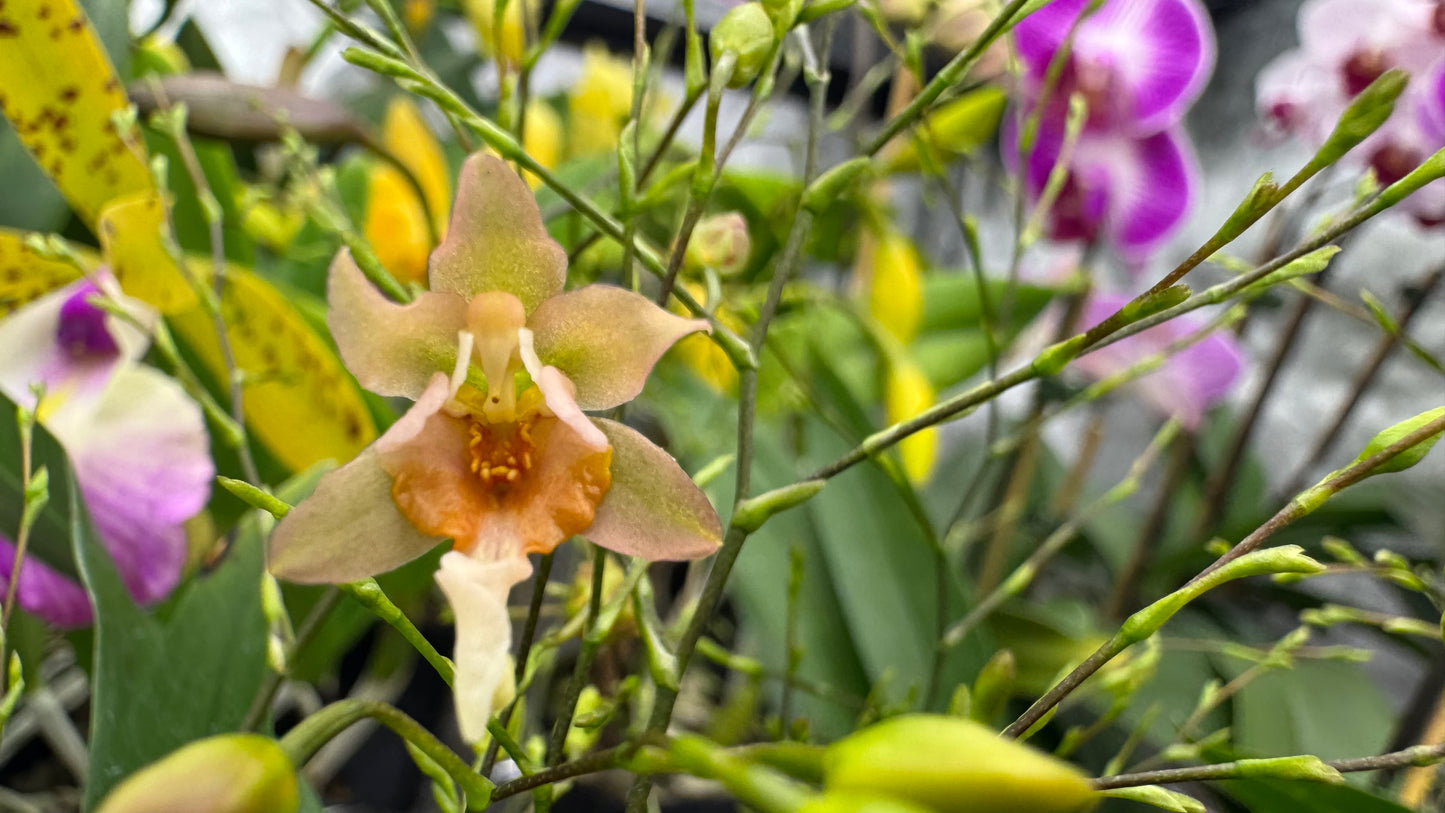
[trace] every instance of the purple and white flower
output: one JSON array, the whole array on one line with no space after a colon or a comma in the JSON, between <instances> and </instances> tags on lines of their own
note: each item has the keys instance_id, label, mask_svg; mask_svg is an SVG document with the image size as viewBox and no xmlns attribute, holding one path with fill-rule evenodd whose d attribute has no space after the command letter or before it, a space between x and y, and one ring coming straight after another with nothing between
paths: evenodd
<instances>
[{"instance_id":1,"label":"purple and white flower","mask_svg":"<svg viewBox=\"0 0 1445 813\"><path fill-rule=\"evenodd\" d=\"M1301 7L1297 22L1301 48L1283 54L1264 68L1255 81L1258 111L1271 128L1317 146L1324 141L1351 100L1385 71L1398 68L1410 74L1411 82L1391 118L1346 158L1356 166L1372 168L1383 185L1398 180L1445 144L1445 3L1438 0L1309 0ZM1401 205L1425 225L1445 225L1445 182L1434 183L1417 192Z\"/></svg>"},{"instance_id":2,"label":"purple and white flower","mask_svg":"<svg viewBox=\"0 0 1445 813\"><path fill-rule=\"evenodd\" d=\"M41 424L64 446L100 539L134 599L143 605L161 600L176 587L188 556L184 523L206 506L214 473L202 411L171 378L138 362L148 346L147 326L157 317L147 306L119 294L108 277L98 277L105 294L93 282L81 281L36 300L0 321L0 391L20 405L37 410ZM83 587L39 561L28 557L21 566L17 595L20 607L60 627L82 626L91 622L92 608ZM9 585L15 550L10 539L0 535L0 585ZM138 324L97 307L93 299L103 295L120 304ZM44 387L38 404L33 385Z\"/></svg>"},{"instance_id":3,"label":"purple and white flower","mask_svg":"<svg viewBox=\"0 0 1445 813\"><path fill-rule=\"evenodd\" d=\"M1207 14L1196 0L1109 0L1086 18L1088 0L1055 0L1021 22L1014 33L1022 67L1019 103L1006 122L1003 140L1004 161L1010 170L1020 174L1029 199L1038 202L1057 163L1067 161L1068 176L1046 215L1047 235L1056 240L1109 243L1129 258L1144 258L1177 231L1192 207L1199 179L1192 147L1179 122L1212 73L1216 49ZM1076 94L1085 101L1087 115L1072 151L1065 153L1068 100ZM1019 168L1018 122L1038 112L1038 136ZM1056 59L1062 59L1058 81L1045 99L1049 69Z\"/></svg>"},{"instance_id":4,"label":"purple and white flower","mask_svg":"<svg viewBox=\"0 0 1445 813\"><path fill-rule=\"evenodd\" d=\"M1134 381L1131 386L1142 399L1165 415L1176 417L1186 429L1197 430L1208 410L1226 396L1239 376L1243 366L1243 354L1232 336L1225 332L1215 331L1170 357L1156 370ZM1169 346L1204 328L1205 320L1186 314L1082 356L1071 365L1093 379L1103 379L1117 374L1151 357L1166 351ZM1092 327L1102 322L1127 304L1132 298L1123 294L1097 293L1090 298L1080 318L1080 324Z\"/></svg>"}]
</instances>

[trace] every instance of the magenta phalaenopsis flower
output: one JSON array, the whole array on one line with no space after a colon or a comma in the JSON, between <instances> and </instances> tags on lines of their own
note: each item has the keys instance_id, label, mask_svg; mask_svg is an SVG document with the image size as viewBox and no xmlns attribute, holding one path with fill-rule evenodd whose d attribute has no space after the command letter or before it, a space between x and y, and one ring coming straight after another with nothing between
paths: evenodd
<instances>
[{"instance_id":1,"label":"magenta phalaenopsis flower","mask_svg":"<svg viewBox=\"0 0 1445 813\"><path fill-rule=\"evenodd\" d=\"M1197 0L1109 0L1087 17L1088 0L1055 0L1021 22L1014 33L1023 68L1019 103L1007 121L1003 141L1005 164L1018 173L1020 120L1038 114L1038 135L1026 158L1021 177L1030 200L1038 201L1056 164L1067 159L1068 175L1046 217L1048 236L1056 240L1103 241L1134 259L1148 255L1180 227L1193 204L1198 175L1191 145L1179 122L1210 76L1214 62L1214 40L1207 14ZM1088 113L1071 152L1065 155L1068 100L1076 94L1083 99ZM1061 60L1058 82L1050 92L1046 78L1055 59Z\"/></svg>"},{"instance_id":2,"label":"magenta phalaenopsis flower","mask_svg":"<svg viewBox=\"0 0 1445 813\"><path fill-rule=\"evenodd\" d=\"M149 342L143 329L98 307L92 300L101 294L93 283L82 281L35 301L0 321L0 390L15 402L37 411L42 425L64 446L98 535L132 596L142 605L163 599L177 585L188 554L184 522L205 507L214 471L201 410L170 377L138 363ZM17 594L20 607L58 626L75 627L91 622L91 605L82 586L30 556L22 564ZM144 305L111 291L107 295L142 325L156 318ZM0 588L9 583L15 550L10 539L0 534ZM39 404L31 387L37 383L44 387Z\"/></svg>"},{"instance_id":3,"label":"magenta phalaenopsis flower","mask_svg":"<svg viewBox=\"0 0 1445 813\"><path fill-rule=\"evenodd\" d=\"M1158 369L1135 381L1131 386L1148 403L1163 413L1178 418L1186 429L1197 429L1207 411L1227 395L1243 368L1243 354L1231 334L1215 331L1204 338L1173 355ZM1092 378L1101 379L1122 372L1135 364L1164 351L1172 344L1205 327L1206 321L1191 315L1184 315L1082 356L1072 365ZM1085 306L1079 324L1091 327L1102 322L1129 302L1131 297L1120 294L1094 294Z\"/></svg>"},{"instance_id":4,"label":"magenta phalaenopsis flower","mask_svg":"<svg viewBox=\"0 0 1445 813\"><path fill-rule=\"evenodd\" d=\"M1069 97L1077 91L1088 104L1090 128L1106 128L1147 137L1178 122L1199 94L1212 71L1215 54L1214 37L1206 10L1195 0L1109 0L1082 21L1090 0L1055 0L1020 22L1013 33L1024 71L1025 92L1034 97L1043 89L1050 66L1073 29L1074 35L1049 106L1060 105L1059 118Z\"/></svg>"},{"instance_id":5,"label":"magenta phalaenopsis flower","mask_svg":"<svg viewBox=\"0 0 1445 813\"><path fill-rule=\"evenodd\" d=\"M1371 167L1382 184L1395 182L1445 145L1445 98L1445 3L1438 0L1308 0L1300 9L1298 24L1301 47L1280 56L1263 69L1256 80L1257 105L1269 126L1316 146L1323 142L1352 98L1387 70L1399 68L1411 75L1410 85L1397 104L1395 114L1375 133L1346 157L1354 165ZM1445 182L1436 182L1413 194L1402 206L1426 225L1445 223Z\"/></svg>"}]
</instances>

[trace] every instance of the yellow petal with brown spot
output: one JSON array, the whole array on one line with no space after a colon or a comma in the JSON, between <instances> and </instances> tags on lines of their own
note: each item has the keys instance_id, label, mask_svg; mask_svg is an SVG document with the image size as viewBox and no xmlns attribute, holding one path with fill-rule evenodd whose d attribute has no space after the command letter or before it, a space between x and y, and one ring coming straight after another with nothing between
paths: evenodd
<instances>
[{"instance_id":1,"label":"yellow petal with brown spot","mask_svg":"<svg viewBox=\"0 0 1445 813\"><path fill-rule=\"evenodd\" d=\"M176 313L194 306L197 301L196 293L164 244L170 228L164 201L158 193L148 191L123 196L106 205L100 213L97 228L106 261L126 294L149 304L165 314ZM209 282L211 263L188 263L190 272L203 284Z\"/></svg>"},{"instance_id":2,"label":"yellow petal with brown spot","mask_svg":"<svg viewBox=\"0 0 1445 813\"><path fill-rule=\"evenodd\" d=\"M0 231L0 318L31 301L76 279L80 272L71 264L47 259L31 251L25 244L25 234L12 231Z\"/></svg>"},{"instance_id":3,"label":"yellow petal with brown spot","mask_svg":"<svg viewBox=\"0 0 1445 813\"><path fill-rule=\"evenodd\" d=\"M228 266L228 283L220 305L238 368L244 374L244 409L251 434L286 467L296 472L322 460L349 461L377 436L375 426L356 386L326 342L312 330L284 294L268 282L242 267ZM199 306L170 318L176 336L192 348L218 382L223 379L225 369L212 321Z\"/></svg>"},{"instance_id":4,"label":"yellow petal with brown spot","mask_svg":"<svg viewBox=\"0 0 1445 813\"><path fill-rule=\"evenodd\" d=\"M123 88L92 26L75 0L8 0L0 5L0 111L10 120L24 145L86 223L94 225L104 205L118 196L153 189L153 182L140 147L120 138L111 117L128 105Z\"/></svg>"}]
</instances>

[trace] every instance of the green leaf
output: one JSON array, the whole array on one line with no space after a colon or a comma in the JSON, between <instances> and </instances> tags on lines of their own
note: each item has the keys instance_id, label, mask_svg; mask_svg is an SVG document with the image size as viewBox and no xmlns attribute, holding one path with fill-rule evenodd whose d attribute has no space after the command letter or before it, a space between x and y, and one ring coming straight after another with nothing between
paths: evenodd
<instances>
[{"instance_id":1,"label":"green leaf","mask_svg":"<svg viewBox=\"0 0 1445 813\"><path fill-rule=\"evenodd\" d=\"M924 309L921 329L924 331L982 327L984 307L975 278L970 272L931 272L924 279ZM1008 279L988 278L984 281L983 292L987 299L990 313L996 323L1007 321L1012 331L1018 331L1043 309L1056 293L1052 288L1023 284L1015 286L1010 297ZM1006 321L1002 318L1004 302L1011 299Z\"/></svg>"},{"instance_id":2,"label":"green leaf","mask_svg":"<svg viewBox=\"0 0 1445 813\"><path fill-rule=\"evenodd\" d=\"M1348 785L1326 785L1304 782L1264 781L1249 780L1220 783L1227 793L1245 805L1251 813L1299 813L1304 810L1310 813L1410 813L1409 809Z\"/></svg>"},{"instance_id":3,"label":"green leaf","mask_svg":"<svg viewBox=\"0 0 1445 813\"><path fill-rule=\"evenodd\" d=\"M1242 753L1251 755L1312 754L1326 760L1370 755L1383 751L1390 737L1392 716L1390 706L1368 674L1358 664L1333 661L1300 661L1291 670L1270 672L1251 683L1236 696L1233 703L1235 744ZM1348 698L1348 702L1339 702L1330 698Z\"/></svg>"},{"instance_id":4,"label":"green leaf","mask_svg":"<svg viewBox=\"0 0 1445 813\"><path fill-rule=\"evenodd\" d=\"M244 522L234 544L218 567L182 586L172 598L152 612L137 609L100 543L72 486L68 506L73 552L96 611L89 768L85 791L85 808L90 809L116 784L137 769L198 738L238 730L264 676L267 627L261 606L262 532L253 514Z\"/></svg>"},{"instance_id":5,"label":"green leaf","mask_svg":"<svg viewBox=\"0 0 1445 813\"><path fill-rule=\"evenodd\" d=\"M41 426L36 426L32 437L31 462L32 473L44 466L49 472L49 500L36 519L30 533L27 555L35 558L61 573L74 578L77 574L70 543L69 510L72 477L66 454L54 437ZM20 524L24 501L21 466L21 439L17 422L18 406L5 395L0 392L0 535L12 539Z\"/></svg>"}]
</instances>

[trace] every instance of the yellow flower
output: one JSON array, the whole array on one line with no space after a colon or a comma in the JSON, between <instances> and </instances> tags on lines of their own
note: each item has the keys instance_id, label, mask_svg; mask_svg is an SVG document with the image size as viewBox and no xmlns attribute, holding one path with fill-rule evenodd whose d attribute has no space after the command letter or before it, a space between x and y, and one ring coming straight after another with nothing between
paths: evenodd
<instances>
[{"instance_id":1,"label":"yellow flower","mask_svg":"<svg viewBox=\"0 0 1445 813\"><path fill-rule=\"evenodd\" d=\"M886 419L891 424L913 418L934 404L935 393L927 377L918 366L902 356L889 362L884 395ZM936 461L938 441L936 428L929 428L903 439L899 447L905 473L912 482L919 483L926 481Z\"/></svg>"},{"instance_id":2,"label":"yellow flower","mask_svg":"<svg viewBox=\"0 0 1445 813\"><path fill-rule=\"evenodd\" d=\"M921 258L909 239L894 229L886 227L882 234L865 234L865 244L861 250L865 252L863 267L868 308L872 316L899 342L907 344L916 336L922 317L922 305Z\"/></svg>"},{"instance_id":3,"label":"yellow flower","mask_svg":"<svg viewBox=\"0 0 1445 813\"><path fill-rule=\"evenodd\" d=\"M431 213L431 229L428 228L427 214L410 183L400 171L390 165L378 164L369 173L367 203L363 232L384 266L403 282L422 282L425 278L428 255L432 249L431 230L439 237L444 237L449 208L450 192L446 163L440 146L413 103L407 97L397 97L389 105L384 119L382 137L384 145L413 175L421 189Z\"/></svg>"},{"instance_id":4,"label":"yellow flower","mask_svg":"<svg viewBox=\"0 0 1445 813\"><path fill-rule=\"evenodd\" d=\"M585 47L582 75L568 95L569 132L568 153L570 157L583 157L608 152L615 148L622 129L630 115L632 100L632 67L627 61L612 55L600 44L590 43Z\"/></svg>"},{"instance_id":5,"label":"yellow flower","mask_svg":"<svg viewBox=\"0 0 1445 813\"><path fill-rule=\"evenodd\" d=\"M540 4L535 0L507 0L499 32L495 25L496 0L464 0L464 9L477 34L479 53L495 58L503 67L515 67L520 64L525 53L526 43L522 3L526 2L529 17L535 22L540 12Z\"/></svg>"},{"instance_id":6,"label":"yellow flower","mask_svg":"<svg viewBox=\"0 0 1445 813\"><path fill-rule=\"evenodd\" d=\"M527 105L525 116L525 127L523 133L523 147L526 153L547 169L555 169L562 161L563 126L561 118L551 106L543 101L534 98ZM523 177L534 190L540 185L540 179L528 171Z\"/></svg>"}]
</instances>

